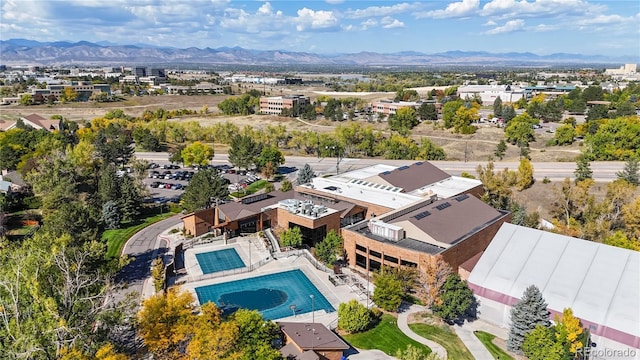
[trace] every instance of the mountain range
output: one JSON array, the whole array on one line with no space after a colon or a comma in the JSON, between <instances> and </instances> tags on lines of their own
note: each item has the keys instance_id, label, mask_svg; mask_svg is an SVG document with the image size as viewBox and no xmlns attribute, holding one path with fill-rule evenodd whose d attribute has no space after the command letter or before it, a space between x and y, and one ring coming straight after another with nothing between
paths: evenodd
<instances>
[{"instance_id":1,"label":"mountain range","mask_svg":"<svg viewBox=\"0 0 640 360\"><path fill-rule=\"evenodd\" d=\"M477 66L542 66L604 64L620 64L638 61L633 56L619 57L612 57L604 55L588 55L561 53L542 55L526 52L493 53L480 51L452 51L429 54L412 51L391 53L364 52L344 54L323 54L278 50L254 50L237 47L203 48L191 47L187 48L161 47L142 44L130 45L123 45L106 42L94 43L85 41L73 42L62 41L50 42L42 42L24 39L0 40L0 64L11 65L25 64L36 65L111 65L134 64L199 64L222 65L228 64L265 66L302 65L366 66L454 66L458 65Z\"/></svg>"}]
</instances>

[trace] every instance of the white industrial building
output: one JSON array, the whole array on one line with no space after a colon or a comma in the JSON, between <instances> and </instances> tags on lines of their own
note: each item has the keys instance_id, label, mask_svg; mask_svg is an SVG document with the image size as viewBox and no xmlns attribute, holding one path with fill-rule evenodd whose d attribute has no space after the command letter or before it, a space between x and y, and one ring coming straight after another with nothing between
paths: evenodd
<instances>
[{"instance_id":1,"label":"white industrial building","mask_svg":"<svg viewBox=\"0 0 640 360\"><path fill-rule=\"evenodd\" d=\"M460 86L457 91L458 97L462 99L470 98L473 99L475 95L479 96L482 101L483 105L491 105L499 97L503 103L512 103L516 102L526 95L523 88L509 85L467 85L465 86Z\"/></svg>"},{"instance_id":2,"label":"white industrial building","mask_svg":"<svg viewBox=\"0 0 640 360\"><path fill-rule=\"evenodd\" d=\"M468 283L479 301L479 318L506 328L510 327L510 312L512 305L518 302L527 287L533 284L540 289L552 315L552 319L566 308L571 308L574 314L591 333L591 341L596 344L591 353L606 355L600 357L608 359L621 358L640 359L640 252L620 248L539 230L504 223L471 272ZM610 356L621 353L626 350L626 356Z\"/></svg>"}]
</instances>

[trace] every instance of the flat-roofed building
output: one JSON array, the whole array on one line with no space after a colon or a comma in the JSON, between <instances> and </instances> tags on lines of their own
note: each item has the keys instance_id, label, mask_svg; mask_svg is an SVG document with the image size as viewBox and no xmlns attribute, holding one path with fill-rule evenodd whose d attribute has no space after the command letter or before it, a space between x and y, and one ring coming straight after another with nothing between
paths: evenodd
<instances>
[{"instance_id":1,"label":"flat-roofed building","mask_svg":"<svg viewBox=\"0 0 640 360\"><path fill-rule=\"evenodd\" d=\"M400 101L396 102L391 100L382 100L380 101L372 102L372 111L379 114L383 114L387 116L396 114L399 109L403 108L408 107L416 109L423 103L421 102L414 102Z\"/></svg>"},{"instance_id":2,"label":"flat-roofed building","mask_svg":"<svg viewBox=\"0 0 640 360\"><path fill-rule=\"evenodd\" d=\"M260 97L260 113L275 115L281 115L284 109L288 109L291 115L296 116L303 112L305 108L310 102L309 97L301 95L289 95L287 96L265 97Z\"/></svg>"}]
</instances>

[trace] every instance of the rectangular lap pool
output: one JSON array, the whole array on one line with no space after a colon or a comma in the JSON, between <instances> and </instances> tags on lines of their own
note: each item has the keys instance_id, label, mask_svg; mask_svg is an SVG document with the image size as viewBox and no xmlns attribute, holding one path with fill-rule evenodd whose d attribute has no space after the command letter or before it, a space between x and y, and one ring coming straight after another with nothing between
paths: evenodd
<instances>
[{"instance_id":1,"label":"rectangular lap pool","mask_svg":"<svg viewBox=\"0 0 640 360\"><path fill-rule=\"evenodd\" d=\"M240 308L252 309L260 311L264 318L273 320L290 316L312 312L312 306L315 311L322 310L329 312L336 311L333 307L304 274L301 270L291 270L284 272L270 274L257 277L204 286L195 288L200 305L210 301L215 303L223 312L232 312ZM309 296L313 294L313 299Z\"/></svg>"},{"instance_id":2,"label":"rectangular lap pool","mask_svg":"<svg viewBox=\"0 0 640 360\"><path fill-rule=\"evenodd\" d=\"M197 253L196 258L201 269L204 274L212 273L239 268L245 267L244 263L234 248L214 251L203 253Z\"/></svg>"}]
</instances>

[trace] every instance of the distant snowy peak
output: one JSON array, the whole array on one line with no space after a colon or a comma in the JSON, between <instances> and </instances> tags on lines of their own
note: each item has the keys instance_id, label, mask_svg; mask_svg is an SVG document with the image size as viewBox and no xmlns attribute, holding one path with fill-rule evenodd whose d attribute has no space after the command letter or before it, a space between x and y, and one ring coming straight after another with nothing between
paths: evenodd
<instances>
[{"instance_id":1,"label":"distant snowy peak","mask_svg":"<svg viewBox=\"0 0 640 360\"><path fill-rule=\"evenodd\" d=\"M280 50L253 50L240 47L199 48L193 47L187 48L161 47L142 44L122 45L106 41L95 43L85 41L73 42L66 41L42 42L25 39L0 40L0 64L7 64L88 64L120 64L124 62L142 64L146 63L221 64L288 65L419 66L458 65L521 65L554 65L624 63L635 63L640 60L631 56L615 57L560 53L547 55L539 55L528 52L493 53L480 51L453 51L429 54L413 51L390 53L364 52L332 55Z\"/></svg>"}]
</instances>

